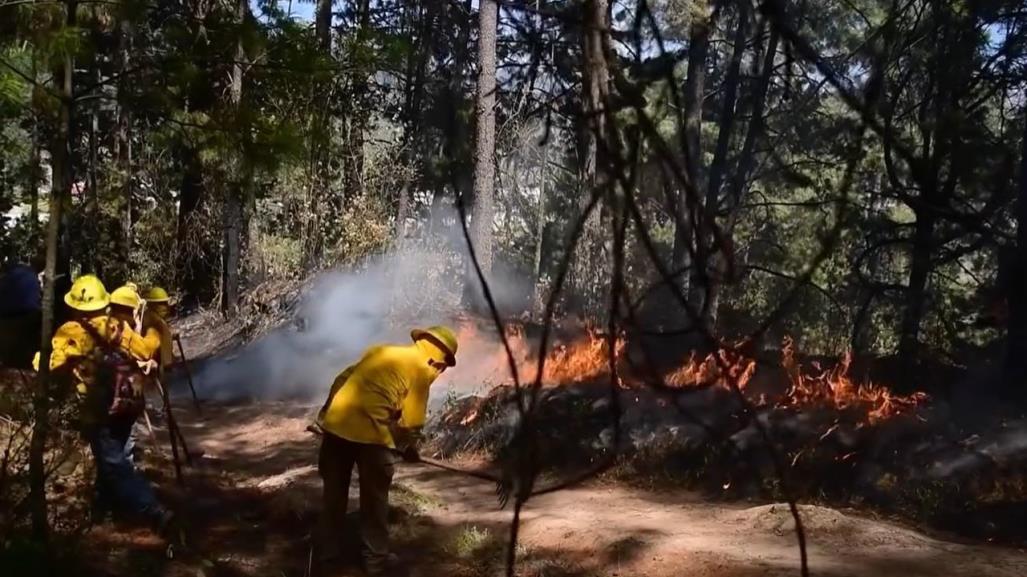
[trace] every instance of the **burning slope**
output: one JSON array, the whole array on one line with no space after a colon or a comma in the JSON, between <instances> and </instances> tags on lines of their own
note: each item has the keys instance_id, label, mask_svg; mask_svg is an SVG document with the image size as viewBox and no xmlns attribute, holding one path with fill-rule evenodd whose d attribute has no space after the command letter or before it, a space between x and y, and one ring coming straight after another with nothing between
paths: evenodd
<instances>
[{"instance_id":1,"label":"burning slope","mask_svg":"<svg viewBox=\"0 0 1027 577\"><path fill-rule=\"evenodd\" d=\"M609 360L607 338L595 329L588 329L584 336L569 343L558 343L551 347L544 364L542 383L547 386L554 386L593 381L604 378L609 374ZM509 365L509 356L501 343L481 332L473 321L465 320L458 325L458 338L461 345L460 361L456 369L443 376L444 382L451 385L467 381L476 381L493 386L513 383ZM523 326L512 324L506 327L507 338L520 382L525 385L534 382L539 367L535 359L538 347L526 337ZM620 358L624 351L625 345L623 338L617 338L615 355Z\"/></svg>"},{"instance_id":2,"label":"burning slope","mask_svg":"<svg viewBox=\"0 0 1027 577\"><path fill-rule=\"evenodd\" d=\"M724 347L701 358L693 353L683 364L665 375L664 384L676 388L711 387L731 391L735 384L754 405L797 409L816 407L858 413L860 422L873 424L897 415L911 412L928 398L922 392L904 396L894 394L878 384L856 382L851 375L852 356L848 352L833 366L822 368L817 362L804 368L792 339L786 339L782 346L781 361L785 382L773 384L778 393L757 393L751 390L750 383L757 371L757 360L744 355L736 348ZM610 374L609 339L599 331L588 328L580 338L553 346L545 358L542 385L549 387L607 380ZM509 368L509 358L501 343L485 337L470 320L459 325L459 336L469 367L459 367L446 377L451 384L474 380L492 386L512 384ZM507 337L521 384L534 382L538 365L535 359L537 348L525 335L523 326L511 325L507 330ZM644 379L618 363L622 386L633 388L645 386ZM615 341L615 359L623 360L627 349L625 339L619 336Z\"/></svg>"},{"instance_id":3,"label":"burning slope","mask_svg":"<svg viewBox=\"0 0 1027 577\"><path fill-rule=\"evenodd\" d=\"M784 394L775 398L750 395L750 400L759 406L770 405L800 409L804 407L818 406L841 411L852 410L865 416L865 421L872 424L897 415L910 412L928 399L924 392L904 396L894 394L884 387L873 383L856 383L851 376L852 352L847 351L838 363L824 370L816 361L809 369L804 368L799 360L794 341L787 337L783 343L781 363L787 377L787 388ZM679 387L711 385L730 390L733 382L745 393L756 368L756 361L740 354L734 349L722 349L699 360L693 354L687 362L665 378L667 383Z\"/></svg>"}]
</instances>

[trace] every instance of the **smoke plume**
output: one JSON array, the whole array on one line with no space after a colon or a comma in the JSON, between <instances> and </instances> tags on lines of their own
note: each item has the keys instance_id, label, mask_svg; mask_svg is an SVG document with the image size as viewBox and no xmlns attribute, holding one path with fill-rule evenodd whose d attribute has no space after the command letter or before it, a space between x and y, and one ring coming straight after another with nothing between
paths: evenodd
<instances>
[{"instance_id":1,"label":"smoke plume","mask_svg":"<svg viewBox=\"0 0 1027 577\"><path fill-rule=\"evenodd\" d=\"M325 272L306 285L295 313L295 318L230 354L210 360L197 368L196 385L201 397L225 400L246 398L302 400L317 403L323 400L336 375L357 359L368 346L381 343L409 344L409 329L442 323L459 325L465 317L463 301L480 297L477 279L471 279L471 295L464 296L466 268L453 240L440 249L404 248L350 269ZM450 393L465 394L480 391L485 383L496 379L494 364L474 362L485 347L493 351L497 341L493 332L481 331L474 342L462 342L457 365L433 386L432 397L436 400ZM488 282L502 314L512 315L525 310L531 283L523 282L499 264Z\"/></svg>"}]
</instances>

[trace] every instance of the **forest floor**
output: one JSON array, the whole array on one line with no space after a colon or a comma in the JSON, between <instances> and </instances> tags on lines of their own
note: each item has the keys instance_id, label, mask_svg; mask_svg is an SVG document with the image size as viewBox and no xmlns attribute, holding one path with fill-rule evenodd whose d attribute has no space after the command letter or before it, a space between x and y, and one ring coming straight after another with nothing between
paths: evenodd
<instances>
[{"instance_id":1,"label":"forest floor","mask_svg":"<svg viewBox=\"0 0 1027 577\"><path fill-rule=\"evenodd\" d=\"M86 563L104 575L225 576L306 576L310 568L310 536L318 510L319 484L316 469L317 439L305 430L315 407L291 403L205 404L201 417L184 405L175 411L192 450L204 452L195 467L185 469L185 487L176 486L169 462L149 449L147 472L159 485L162 496L189 519L192 550L167 561L161 542L147 532L108 524L92 528L85 536ZM798 574L798 550L787 506L707 502L686 491L646 491L602 479L585 486L531 499L523 515L518 576L665 576L690 575L725 577ZM409 567L411 576L501 576L511 511L498 509L491 484L420 465L399 464L393 494L393 536L395 550ZM890 522L816 506L802 506L803 517L809 536L811 573L820 576L928 576L1021 577L1027 574L1027 551L925 535ZM340 568L338 575L359 575Z\"/></svg>"}]
</instances>

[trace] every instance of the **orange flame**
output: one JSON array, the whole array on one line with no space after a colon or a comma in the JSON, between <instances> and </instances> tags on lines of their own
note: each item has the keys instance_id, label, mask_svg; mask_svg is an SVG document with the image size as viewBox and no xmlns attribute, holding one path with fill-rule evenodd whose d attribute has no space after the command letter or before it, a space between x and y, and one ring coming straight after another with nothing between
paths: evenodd
<instances>
[{"instance_id":1,"label":"orange flame","mask_svg":"<svg viewBox=\"0 0 1027 577\"><path fill-rule=\"evenodd\" d=\"M848 352L833 366L825 370L815 364L810 368L804 368L799 360L794 342L787 338L783 341L781 363L787 377L782 394L769 398L749 393L748 389L757 367L755 359L745 356L735 347L724 347L700 359L693 353L686 362L667 375L664 380L668 385L682 388L708 386L731 390L733 382L757 406L774 406L786 408L824 407L836 410L851 410L860 415L860 421L871 424L911 411L927 399L926 394L896 395L880 385L855 382L851 375L852 354ZM610 373L608 337L597 330L587 330L583 336L571 343L554 346L546 356L542 383L548 387L606 379ZM478 383L503 384L511 382L507 352L497 340L484 338L472 321L466 321L459 326L458 332L461 345L461 362L450 376L453 382L476 378ZM507 339L522 383L534 382L538 365L534 357L538 350L529 343L521 326L512 325L507 328ZM622 336L614 340L614 359L622 359L626 344ZM642 386L642 379L629 374L622 377L627 386ZM470 364L475 369L461 375L461 365Z\"/></svg>"},{"instance_id":2,"label":"orange flame","mask_svg":"<svg viewBox=\"0 0 1027 577\"><path fill-rule=\"evenodd\" d=\"M604 377L609 374L610 361L607 337L598 331L589 329L585 336L567 344L557 344L550 349L545 360L542 383L549 386L584 382ZM510 382L509 357L501 342L494 338L484 338L473 321L465 321L458 325L458 338L461 345L461 362L453 372L453 376L458 376L464 358L469 358L476 377L495 384ZM513 324L506 326L506 335L521 383L532 383L536 377L538 365L535 359L537 348L528 341L521 326ZM615 358L619 358L626 346L623 337L616 337L614 348Z\"/></svg>"},{"instance_id":3,"label":"orange flame","mask_svg":"<svg viewBox=\"0 0 1027 577\"><path fill-rule=\"evenodd\" d=\"M744 357L735 350L723 348L715 353L710 353L699 362L693 352L686 363L668 375L665 380L668 385L679 387L692 387L710 385L730 389L734 382L743 392L755 372L756 366L755 361Z\"/></svg>"}]
</instances>

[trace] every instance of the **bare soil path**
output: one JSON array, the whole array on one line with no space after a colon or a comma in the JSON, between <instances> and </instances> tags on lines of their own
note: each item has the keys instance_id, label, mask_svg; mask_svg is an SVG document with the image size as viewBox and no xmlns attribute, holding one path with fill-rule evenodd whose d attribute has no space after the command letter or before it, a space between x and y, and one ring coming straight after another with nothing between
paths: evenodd
<instances>
[{"instance_id":1,"label":"bare soil path","mask_svg":"<svg viewBox=\"0 0 1027 577\"><path fill-rule=\"evenodd\" d=\"M185 408L176 411L187 439L205 454L197 468L186 469L188 487L176 488L164 462L149 472L158 476L166 498L187 512L193 524L195 552L172 562L158 562L156 554L141 556L154 564L152 575L302 576L307 574L310 530L318 507L319 482L315 468L317 441L304 429L314 408L285 403L261 403L235 406L207 406L201 418ZM686 492L648 492L605 483L596 484L532 499L523 516L519 576L703 576L798 575L798 554L787 508L778 504L755 507L705 502ZM393 531L396 548L415 576L472 576L501 575L510 511L498 511L492 488L487 483L423 466L399 465L393 501L398 505ZM807 505L802 509L809 533L812 575L834 577L911 577L924 576L1027 577L1027 553L1016 549L943 541L888 523ZM93 532L91 538L107 545L108 556L123 550L124 534L111 530ZM138 566L139 555L124 567Z\"/></svg>"}]
</instances>

